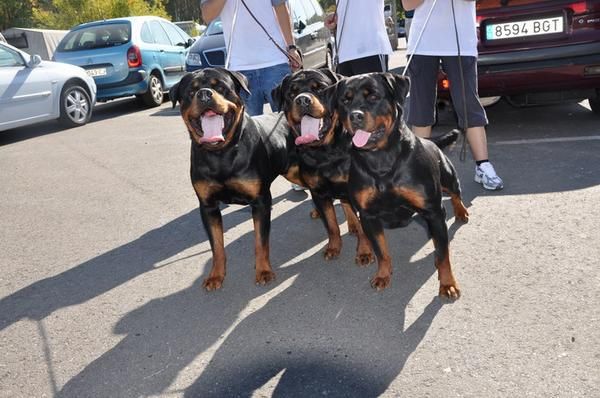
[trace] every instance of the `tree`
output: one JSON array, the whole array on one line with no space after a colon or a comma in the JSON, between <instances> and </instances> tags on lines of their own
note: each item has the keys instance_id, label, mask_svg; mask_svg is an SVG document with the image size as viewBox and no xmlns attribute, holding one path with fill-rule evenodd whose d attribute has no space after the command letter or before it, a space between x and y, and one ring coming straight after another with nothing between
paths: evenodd
<instances>
[{"instance_id":1,"label":"tree","mask_svg":"<svg viewBox=\"0 0 600 398\"><path fill-rule=\"evenodd\" d=\"M0 31L13 27L29 27L30 25L32 14L32 7L33 5L31 0L2 0L0 3Z\"/></svg>"},{"instance_id":2,"label":"tree","mask_svg":"<svg viewBox=\"0 0 600 398\"><path fill-rule=\"evenodd\" d=\"M170 19L161 0L154 0L150 3L143 0L52 0L50 4L33 9L33 22L36 27L54 29L69 29L78 24L99 20L121 17L140 15L153 15L160 16Z\"/></svg>"}]
</instances>

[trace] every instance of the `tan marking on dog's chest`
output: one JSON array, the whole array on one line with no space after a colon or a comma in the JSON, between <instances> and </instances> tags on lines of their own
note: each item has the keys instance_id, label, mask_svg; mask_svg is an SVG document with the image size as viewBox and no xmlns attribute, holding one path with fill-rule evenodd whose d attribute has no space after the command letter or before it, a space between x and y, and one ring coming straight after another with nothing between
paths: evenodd
<instances>
[{"instance_id":1,"label":"tan marking on dog's chest","mask_svg":"<svg viewBox=\"0 0 600 398\"><path fill-rule=\"evenodd\" d=\"M421 209L425 207L425 199L423 194L411 188L401 186L399 187L393 187L392 189L395 194L402 197L407 201L414 207L418 209Z\"/></svg>"},{"instance_id":2,"label":"tan marking on dog's chest","mask_svg":"<svg viewBox=\"0 0 600 398\"><path fill-rule=\"evenodd\" d=\"M223 189L223 185L219 183L210 181L200 180L191 182L198 197L203 200L207 200L213 195L217 192Z\"/></svg>"},{"instance_id":3,"label":"tan marking on dog's chest","mask_svg":"<svg viewBox=\"0 0 600 398\"><path fill-rule=\"evenodd\" d=\"M359 207L364 209L368 207L370 202L374 200L377 195L377 191L375 187L367 187L355 193L354 197Z\"/></svg>"},{"instance_id":4,"label":"tan marking on dog's chest","mask_svg":"<svg viewBox=\"0 0 600 398\"><path fill-rule=\"evenodd\" d=\"M237 192L244 194L253 199L259 196L261 192L262 187L262 183L260 180L252 179L230 179L225 182L225 186Z\"/></svg>"}]
</instances>

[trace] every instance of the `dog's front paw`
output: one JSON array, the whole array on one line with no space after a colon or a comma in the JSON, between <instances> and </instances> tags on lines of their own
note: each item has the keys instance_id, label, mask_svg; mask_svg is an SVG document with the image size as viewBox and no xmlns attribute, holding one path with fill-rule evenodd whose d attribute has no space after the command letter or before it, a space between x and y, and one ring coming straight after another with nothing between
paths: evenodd
<instances>
[{"instance_id":1,"label":"dog's front paw","mask_svg":"<svg viewBox=\"0 0 600 398\"><path fill-rule=\"evenodd\" d=\"M368 251L364 252L357 252L355 259L356 264L360 267L365 267L374 262L375 258L372 252Z\"/></svg>"},{"instance_id":2,"label":"dog's front paw","mask_svg":"<svg viewBox=\"0 0 600 398\"><path fill-rule=\"evenodd\" d=\"M258 285L265 285L269 283L274 280L275 280L275 273L269 270L264 270L266 271L261 271L256 273L256 278L255 283Z\"/></svg>"},{"instance_id":3,"label":"dog's front paw","mask_svg":"<svg viewBox=\"0 0 600 398\"><path fill-rule=\"evenodd\" d=\"M444 297L445 297L452 300L456 300L460 297L461 293L457 283L455 281L454 283L448 284L444 284L440 283L439 294L439 296Z\"/></svg>"},{"instance_id":4,"label":"dog's front paw","mask_svg":"<svg viewBox=\"0 0 600 398\"><path fill-rule=\"evenodd\" d=\"M214 276L212 277L206 278L203 283L203 289L204 287L207 291L211 291L216 290L221 288L224 278L223 276Z\"/></svg>"},{"instance_id":5,"label":"dog's front paw","mask_svg":"<svg viewBox=\"0 0 600 398\"><path fill-rule=\"evenodd\" d=\"M391 281L391 276L389 275L387 276L375 276L371 281L371 286L378 291L382 290L388 287Z\"/></svg>"},{"instance_id":6,"label":"dog's front paw","mask_svg":"<svg viewBox=\"0 0 600 398\"><path fill-rule=\"evenodd\" d=\"M340 247L330 246L328 246L323 253L324 255L325 260L331 260L336 258L340 255L341 249Z\"/></svg>"}]
</instances>

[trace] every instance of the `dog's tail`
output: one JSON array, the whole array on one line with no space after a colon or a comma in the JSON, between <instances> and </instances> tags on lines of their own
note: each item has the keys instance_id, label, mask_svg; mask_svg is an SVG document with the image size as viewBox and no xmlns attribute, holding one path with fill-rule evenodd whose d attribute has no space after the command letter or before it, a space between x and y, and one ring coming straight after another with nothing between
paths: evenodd
<instances>
[{"instance_id":1,"label":"dog's tail","mask_svg":"<svg viewBox=\"0 0 600 398\"><path fill-rule=\"evenodd\" d=\"M449 132L442 135L429 138L433 143L441 149L445 148L456 142L458 138L461 133L461 131L457 129L454 129Z\"/></svg>"}]
</instances>

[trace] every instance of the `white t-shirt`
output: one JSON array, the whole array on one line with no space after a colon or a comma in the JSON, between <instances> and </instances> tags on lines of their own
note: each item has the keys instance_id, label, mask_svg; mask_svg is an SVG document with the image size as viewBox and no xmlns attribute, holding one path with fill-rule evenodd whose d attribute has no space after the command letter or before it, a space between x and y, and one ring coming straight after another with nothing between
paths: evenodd
<instances>
[{"instance_id":1,"label":"white t-shirt","mask_svg":"<svg viewBox=\"0 0 600 398\"><path fill-rule=\"evenodd\" d=\"M339 0L337 11L337 27L336 38L338 45L338 57L340 63L360 58L382 54L391 54L392 50L386 30L385 26L384 11L384 0Z\"/></svg>"},{"instance_id":2,"label":"white t-shirt","mask_svg":"<svg viewBox=\"0 0 600 398\"><path fill-rule=\"evenodd\" d=\"M454 1L454 6L459 39L461 56L477 56L477 41L475 1L463 0L438 0L423 33L422 37L415 52L415 46L422 30L434 0L424 0L423 4L416 8L410 29L409 41L407 50L408 54L414 53L420 55L445 56L458 56L458 51L452 11L452 1Z\"/></svg>"},{"instance_id":3,"label":"white t-shirt","mask_svg":"<svg viewBox=\"0 0 600 398\"><path fill-rule=\"evenodd\" d=\"M237 2L239 2L237 15L231 43L232 48L228 48L230 55L230 62L229 69L239 71L263 68L289 62L288 58L277 48L258 24L251 16L239 0L227 0L220 15L223 29L226 46L228 46L232 30L232 24ZM283 49L287 47L273 8L273 4L281 4L283 0L245 0L248 7L273 38Z\"/></svg>"}]
</instances>

